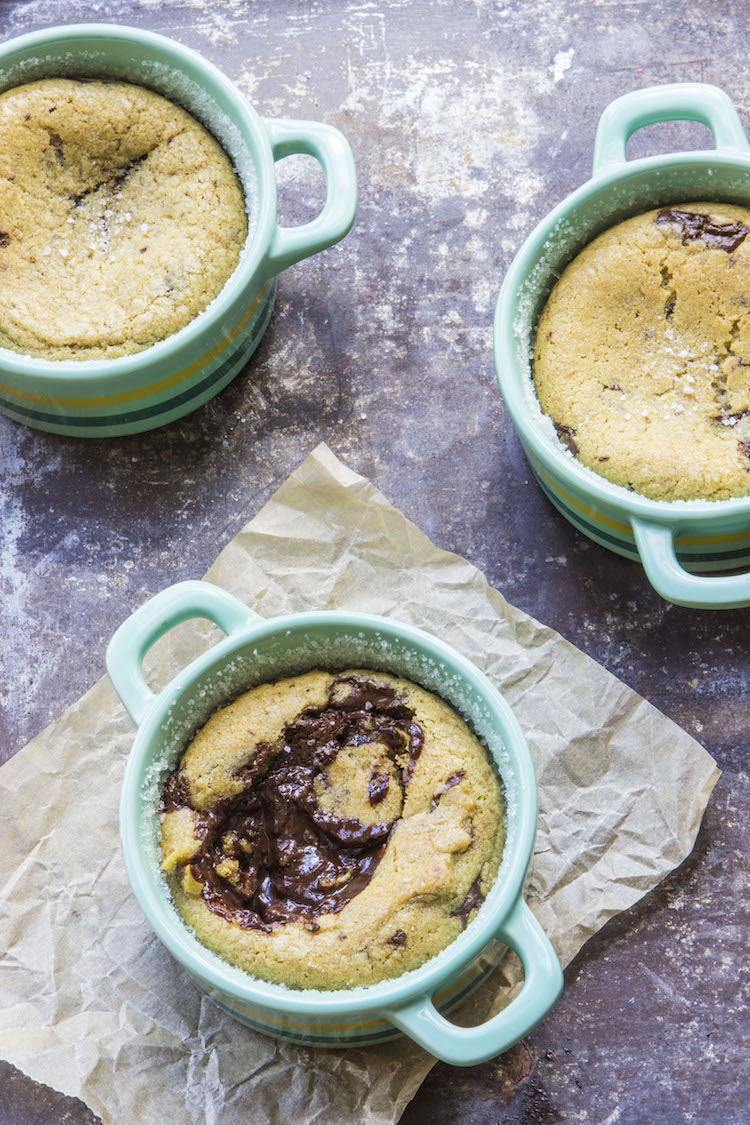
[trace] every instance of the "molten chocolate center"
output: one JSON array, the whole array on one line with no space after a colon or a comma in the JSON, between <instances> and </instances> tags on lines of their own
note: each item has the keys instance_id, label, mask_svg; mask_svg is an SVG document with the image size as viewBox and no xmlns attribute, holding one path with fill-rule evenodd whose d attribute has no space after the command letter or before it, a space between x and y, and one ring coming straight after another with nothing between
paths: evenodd
<instances>
[{"instance_id":1,"label":"molten chocolate center","mask_svg":"<svg viewBox=\"0 0 750 1125\"><path fill-rule=\"evenodd\" d=\"M242 793L217 801L210 813L202 815L195 831L202 845L189 863L194 878L203 883L202 895L210 910L242 926L267 930L275 923L309 919L314 929L316 915L338 912L368 884L384 852L396 820L370 824L319 807L315 785L326 782L326 771L344 748L376 743L384 748L405 791L423 744L423 733L411 710L390 687L351 677L340 677L332 683L326 705L307 708L285 728L277 744L260 744L244 772ZM162 796L163 810L192 806L186 776L179 768L166 780ZM373 772L369 787L369 801L374 807L385 798L390 780L380 772Z\"/></svg>"}]
</instances>

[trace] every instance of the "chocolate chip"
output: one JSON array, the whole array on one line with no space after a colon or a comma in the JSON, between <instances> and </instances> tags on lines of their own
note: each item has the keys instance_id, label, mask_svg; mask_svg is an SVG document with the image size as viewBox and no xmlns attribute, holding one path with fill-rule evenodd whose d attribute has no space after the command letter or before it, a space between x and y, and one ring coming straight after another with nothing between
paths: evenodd
<instances>
[{"instance_id":1,"label":"chocolate chip","mask_svg":"<svg viewBox=\"0 0 750 1125\"><path fill-rule=\"evenodd\" d=\"M432 800L431 807L431 812L436 809L442 796L450 789L461 783L465 775L465 771L462 768L448 777L441 789L436 792Z\"/></svg>"},{"instance_id":2,"label":"chocolate chip","mask_svg":"<svg viewBox=\"0 0 750 1125\"><path fill-rule=\"evenodd\" d=\"M575 440L576 431L571 427L560 423L554 422L554 426L558 437L562 444L566 446L570 452L575 455L579 452L579 448Z\"/></svg>"},{"instance_id":3,"label":"chocolate chip","mask_svg":"<svg viewBox=\"0 0 750 1125\"><path fill-rule=\"evenodd\" d=\"M478 875L468 892L464 900L456 909L451 912L451 917L455 917L460 918L462 929L465 929L468 923L468 918L470 913L484 902L485 896L481 889L480 876Z\"/></svg>"},{"instance_id":4,"label":"chocolate chip","mask_svg":"<svg viewBox=\"0 0 750 1125\"><path fill-rule=\"evenodd\" d=\"M387 939L389 944L398 947L402 947L406 945L407 941L407 934L402 930L397 930L391 937Z\"/></svg>"},{"instance_id":5,"label":"chocolate chip","mask_svg":"<svg viewBox=\"0 0 750 1125\"><path fill-rule=\"evenodd\" d=\"M184 770L180 768L168 777L162 789L160 809L164 812L170 812L179 808L191 806L191 797L189 781Z\"/></svg>"},{"instance_id":6,"label":"chocolate chip","mask_svg":"<svg viewBox=\"0 0 750 1125\"><path fill-rule=\"evenodd\" d=\"M371 775L368 787L368 797L370 805L375 806L383 801L388 794L390 782L390 778L388 774L384 774L374 769Z\"/></svg>"},{"instance_id":7,"label":"chocolate chip","mask_svg":"<svg viewBox=\"0 0 750 1125\"><path fill-rule=\"evenodd\" d=\"M65 167L65 158L63 150L63 142L61 137L55 132L49 132L49 142L60 165Z\"/></svg>"},{"instance_id":8,"label":"chocolate chip","mask_svg":"<svg viewBox=\"0 0 750 1125\"><path fill-rule=\"evenodd\" d=\"M4 231L0 231L0 248L4 248L8 246L11 240L10 235Z\"/></svg>"},{"instance_id":9,"label":"chocolate chip","mask_svg":"<svg viewBox=\"0 0 750 1125\"><path fill-rule=\"evenodd\" d=\"M739 222L720 223L712 219L709 215L668 208L660 211L655 220L656 226L677 225L681 228L683 246L690 241L700 240L710 247L719 248L729 253L737 249L746 237L749 231L748 227Z\"/></svg>"},{"instance_id":10,"label":"chocolate chip","mask_svg":"<svg viewBox=\"0 0 750 1125\"><path fill-rule=\"evenodd\" d=\"M724 425L732 427L736 426L739 421L750 415L750 409L733 412L725 412L712 416L712 420L720 422Z\"/></svg>"}]
</instances>

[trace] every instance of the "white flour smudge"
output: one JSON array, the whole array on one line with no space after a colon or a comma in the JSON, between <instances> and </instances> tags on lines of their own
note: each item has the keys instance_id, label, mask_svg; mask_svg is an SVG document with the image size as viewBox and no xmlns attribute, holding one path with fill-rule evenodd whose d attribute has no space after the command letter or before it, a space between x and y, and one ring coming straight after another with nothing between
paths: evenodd
<instances>
[{"instance_id":1,"label":"white flour smudge","mask_svg":"<svg viewBox=\"0 0 750 1125\"><path fill-rule=\"evenodd\" d=\"M554 58L552 67L548 68L553 75L554 82L557 83L561 81L565 72L570 69L575 49L571 48L566 51L558 51Z\"/></svg>"}]
</instances>

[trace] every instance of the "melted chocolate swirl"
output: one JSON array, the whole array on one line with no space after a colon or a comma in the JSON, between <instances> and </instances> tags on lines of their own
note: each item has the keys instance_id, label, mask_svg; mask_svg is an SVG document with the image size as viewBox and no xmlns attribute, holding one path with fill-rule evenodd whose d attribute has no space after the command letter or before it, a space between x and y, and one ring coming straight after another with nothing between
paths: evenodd
<instances>
[{"instance_id":1,"label":"melted chocolate swirl","mask_svg":"<svg viewBox=\"0 0 750 1125\"><path fill-rule=\"evenodd\" d=\"M272 925L297 920L308 921L314 929L316 915L338 912L368 884L383 854L396 820L370 824L319 807L315 783L325 783L325 772L343 749L374 742L384 746L403 789L407 787L423 744L423 733L411 710L390 687L351 677L338 677L331 686L325 706L306 708L282 733L279 743L259 745L243 776L244 788L240 794L217 801L210 813L202 816L195 831L202 844L188 865L194 878L203 884L202 895L210 910L241 926L268 930ZM161 798L164 811L192 806L184 773L178 769L166 781ZM385 798L388 787L376 784L369 792L372 805Z\"/></svg>"}]
</instances>

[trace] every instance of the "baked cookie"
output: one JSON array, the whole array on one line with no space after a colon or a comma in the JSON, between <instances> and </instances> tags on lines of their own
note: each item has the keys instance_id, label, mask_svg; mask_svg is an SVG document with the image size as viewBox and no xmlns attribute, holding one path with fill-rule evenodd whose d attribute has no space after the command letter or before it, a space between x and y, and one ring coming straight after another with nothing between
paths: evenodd
<instances>
[{"instance_id":1,"label":"baked cookie","mask_svg":"<svg viewBox=\"0 0 750 1125\"><path fill-rule=\"evenodd\" d=\"M621 223L600 235L570 263L554 287L538 323L532 372L541 409L552 418L561 442L588 467L613 483L658 500L720 500L750 495L750 237L750 210L718 203L686 203L654 210Z\"/></svg>"},{"instance_id":2,"label":"baked cookie","mask_svg":"<svg viewBox=\"0 0 750 1125\"><path fill-rule=\"evenodd\" d=\"M371 984L417 967L456 939L481 904L498 871L506 832L500 784L483 747L455 711L439 698L405 679L354 669L338 675L317 671L254 688L214 714L194 738L163 788L162 862L177 909L205 946L255 976L296 988L336 989Z\"/></svg>"},{"instance_id":3,"label":"baked cookie","mask_svg":"<svg viewBox=\"0 0 750 1125\"><path fill-rule=\"evenodd\" d=\"M227 155L205 128L181 108L151 90L127 83L49 78L11 89L0 96L0 346L47 360L105 359L137 352L172 335L198 315L221 290L237 264L248 230L243 191Z\"/></svg>"}]
</instances>

